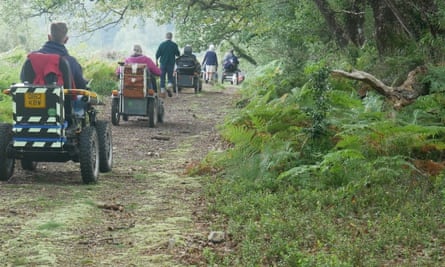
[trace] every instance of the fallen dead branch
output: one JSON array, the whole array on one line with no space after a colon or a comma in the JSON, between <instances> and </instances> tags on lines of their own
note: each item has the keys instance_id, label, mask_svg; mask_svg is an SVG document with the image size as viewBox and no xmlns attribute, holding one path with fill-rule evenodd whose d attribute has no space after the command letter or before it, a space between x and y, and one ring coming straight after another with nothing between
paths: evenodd
<instances>
[{"instance_id":1,"label":"fallen dead branch","mask_svg":"<svg viewBox=\"0 0 445 267\"><path fill-rule=\"evenodd\" d=\"M389 100L393 105L394 108L399 109L404 106L408 105L412 103L420 96L422 92L418 88L424 88L419 82L417 78L420 74L426 73L427 68L422 66L418 67L409 73L406 80L399 86L389 86L384 83L371 74L363 71L355 70L349 72L342 70L332 70L331 73L333 77L341 77L361 81Z\"/></svg>"}]
</instances>

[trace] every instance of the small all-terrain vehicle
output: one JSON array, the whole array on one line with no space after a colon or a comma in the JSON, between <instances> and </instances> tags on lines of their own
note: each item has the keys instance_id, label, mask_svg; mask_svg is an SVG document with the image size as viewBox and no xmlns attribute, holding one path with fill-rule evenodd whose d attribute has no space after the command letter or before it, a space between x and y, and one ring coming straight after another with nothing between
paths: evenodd
<instances>
[{"instance_id":1,"label":"small all-terrain vehicle","mask_svg":"<svg viewBox=\"0 0 445 267\"><path fill-rule=\"evenodd\" d=\"M225 81L231 82L229 83L232 84L238 85L242 81L244 77L242 75L242 80L241 78L240 71L237 69L224 69L222 73L221 81L222 85Z\"/></svg>"},{"instance_id":2,"label":"small all-terrain vehicle","mask_svg":"<svg viewBox=\"0 0 445 267\"><path fill-rule=\"evenodd\" d=\"M151 75L146 65L137 63L127 64L119 61L119 86L118 90L113 90L111 98L111 123L116 126L119 125L121 116L124 121L128 121L129 116L137 116L148 117L148 126L152 128L155 127L158 122L162 124L164 115L164 108L162 99L159 98L154 88L155 88L156 79Z\"/></svg>"},{"instance_id":3,"label":"small all-terrain vehicle","mask_svg":"<svg viewBox=\"0 0 445 267\"><path fill-rule=\"evenodd\" d=\"M194 92L197 93L202 90L201 66L192 53L191 47L187 46L184 49L184 54L176 59L175 84L175 89L177 94L183 88L194 88Z\"/></svg>"},{"instance_id":4,"label":"small all-terrain vehicle","mask_svg":"<svg viewBox=\"0 0 445 267\"><path fill-rule=\"evenodd\" d=\"M0 123L0 180L7 181L13 174L16 160L20 160L23 169L31 171L36 170L38 162L66 162L71 160L79 163L83 184L97 183L99 172L111 172L113 159L111 124L96 118L97 112L93 105L98 104L97 94L87 89L73 89L73 80L67 60L59 55L52 54L30 53L24 65L22 71L21 83L14 84L3 92L12 97L13 105L13 123Z\"/></svg>"}]
</instances>

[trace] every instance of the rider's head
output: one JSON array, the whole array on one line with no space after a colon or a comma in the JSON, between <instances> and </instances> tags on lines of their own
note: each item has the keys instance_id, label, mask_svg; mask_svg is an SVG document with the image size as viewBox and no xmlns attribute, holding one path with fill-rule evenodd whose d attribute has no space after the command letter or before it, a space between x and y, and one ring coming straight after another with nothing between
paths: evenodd
<instances>
[{"instance_id":1,"label":"rider's head","mask_svg":"<svg viewBox=\"0 0 445 267\"><path fill-rule=\"evenodd\" d=\"M142 49L141 45L137 44L136 43L133 47L133 51L135 55L142 55Z\"/></svg>"},{"instance_id":2,"label":"rider's head","mask_svg":"<svg viewBox=\"0 0 445 267\"><path fill-rule=\"evenodd\" d=\"M68 38L67 34L68 30L66 23L62 22L52 22L50 26L50 32L48 36L48 40L56 42L61 44L65 44L67 42Z\"/></svg>"},{"instance_id":3,"label":"rider's head","mask_svg":"<svg viewBox=\"0 0 445 267\"><path fill-rule=\"evenodd\" d=\"M192 53L192 47L190 45L186 45L184 48L184 54L187 55L191 55Z\"/></svg>"},{"instance_id":4,"label":"rider's head","mask_svg":"<svg viewBox=\"0 0 445 267\"><path fill-rule=\"evenodd\" d=\"M173 36L172 32L167 32L166 35L166 39L171 40Z\"/></svg>"}]
</instances>

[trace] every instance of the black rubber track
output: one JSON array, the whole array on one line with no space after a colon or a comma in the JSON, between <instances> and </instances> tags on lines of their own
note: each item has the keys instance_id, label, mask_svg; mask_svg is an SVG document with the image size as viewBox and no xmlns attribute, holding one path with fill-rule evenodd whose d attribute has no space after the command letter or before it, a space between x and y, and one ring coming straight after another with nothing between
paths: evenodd
<instances>
[{"instance_id":1,"label":"black rubber track","mask_svg":"<svg viewBox=\"0 0 445 267\"><path fill-rule=\"evenodd\" d=\"M86 126L82 131L80 135L80 152L79 156L80 160L80 166L83 183L87 184L96 183L98 178L99 170L99 143L96 128L91 126Z\"/></svg>"},{"instance_id":2,"label":"black rubber track","mask_svg":"<svg viewBox=\"0 0 445 267\"><path fill-rule=\"evenodd\" d=\"M10 124L1 123L0 126L0 180L5 181L9 180L9 179L13 174L14 170L15 160L14 158L8 158L6 154L7 149L8 145L12 140L12 125Z\"/></svg>"},{"instance_id":3,"label":"black rubber track","mask_svg":"<svg viewBox=\"0 0 445 267\"><path fill-rule=\"evenodd\" d=\"M107 172L111 171L112 167L113 157L112 134L110 122L100 120L96 122L96 129L98 137L99 143L99 168L100 172Z\"/></svg>"}]
</instances>

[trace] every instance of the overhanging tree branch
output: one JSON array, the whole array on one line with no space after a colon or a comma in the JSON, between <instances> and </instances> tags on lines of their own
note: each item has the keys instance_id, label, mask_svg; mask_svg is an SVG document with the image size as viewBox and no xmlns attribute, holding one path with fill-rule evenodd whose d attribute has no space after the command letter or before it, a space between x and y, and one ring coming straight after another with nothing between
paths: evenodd
<instances>
[{"instance_id":1,"label":"overhanging tree branch","mask_svg":"<svg viewBox=\"0 0 445 267\"><path fill-rule=\"evenodd\" d=\"M386 4L394 15L397 20L401 26L407 34L411 39L415 40L415 36L414 35L409 29L404 22L403 18L402 17L399 13L393 2L390 0L384 0Z\"/></svg>"}]
</instances>

